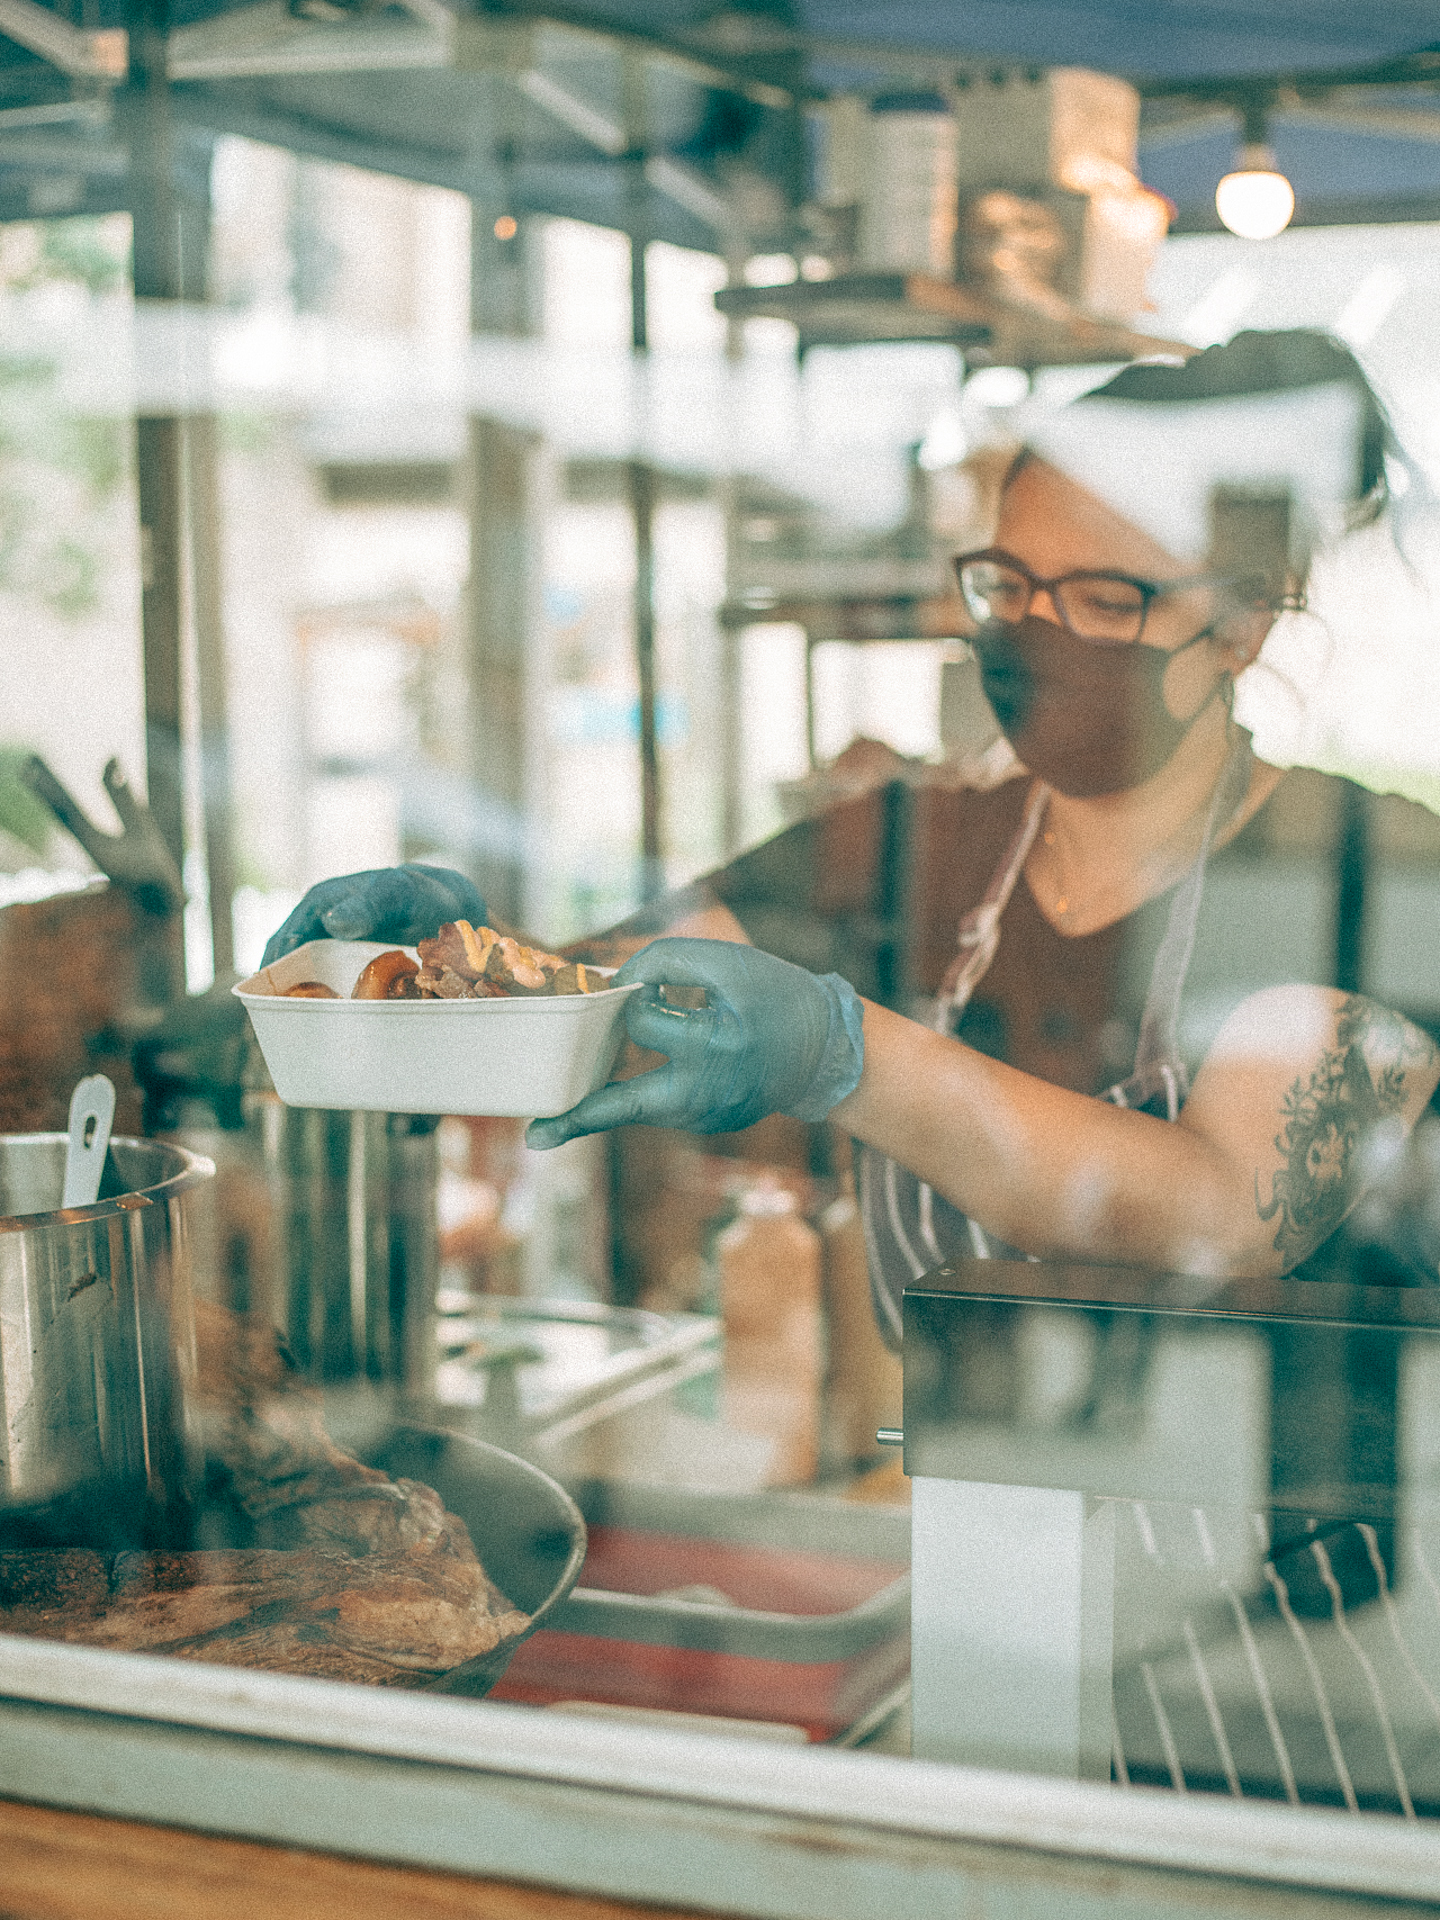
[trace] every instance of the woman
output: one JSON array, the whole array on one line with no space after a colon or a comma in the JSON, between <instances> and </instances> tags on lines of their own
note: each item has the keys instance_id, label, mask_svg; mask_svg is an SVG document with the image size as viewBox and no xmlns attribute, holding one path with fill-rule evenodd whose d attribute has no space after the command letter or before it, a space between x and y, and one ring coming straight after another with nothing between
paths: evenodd
<instances>
[{"instance_id":1,"label":"woman","mask_svg":"<svg viewBox=\"0 0 1440 1920\"><path fill-rule=\"evenodd\" d=\"M849 985L728 941L659 939L628 962L620 977L649 985L626 1009L631 1037L667 1064L592 1095L566 1116L533 1123L527 1139L538 1148L625 1123L732 1132L772 1112L832 1120L864 1145L862 1175L878 1296L888 1318L901 1284L955 1251L1011 1250L1220 1276L1288 1274L1328 1242L1363 1192L1376 1143L1410 1131L1440 1083L1440 1053L1417 1026L1359 995L1307 981L1302 961L1226 1008L1199 1061L1182 1057L1182 1004L1210 852L1250 830L1287 776L1256 758L1232 714L1235 679L1253 663L1279 611L1302 597L1309 550L1338 510L1374 514L1384 508L1384 422L1351 357L1318 334L1248 335L1179 366L1133 367L1041 429L1008 470L991 545L959 562L984 684L1001 725L1032 778L971 796L955 855L974 876L972 906L931 1027L859 999ZM1077 1039L1059 1068L1026 1028L1026 1011L1071 994ZM1114 1048L1116 981L1145 981L1132 1070L1101 1071ZM275 943L293 944L321 926L309 898ZM690 1011L666 1002L664 987L705 988L707 1005Z\"/></svg>"}]
</instances>

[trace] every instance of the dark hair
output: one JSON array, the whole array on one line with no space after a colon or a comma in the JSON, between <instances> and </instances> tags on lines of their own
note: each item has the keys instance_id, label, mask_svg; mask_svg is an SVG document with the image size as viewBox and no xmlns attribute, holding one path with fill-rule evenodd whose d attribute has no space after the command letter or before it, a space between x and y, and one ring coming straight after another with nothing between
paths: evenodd
<instances>
[{"instance_id":1,"label":"dark hair","mask_svg":"<svg viewBox=\"0 0 1440 1920\"><path fill-rule=\"evenodd\" d=\"M1362 419L1351 525L1369 524L1379 517L1390 500L1385 457L1400 454L1399 444L1384 410L1353 354L1336 338L1317 329L1246 330L1222 345L1209 347L1183 362L1138 362L1126 367L1107 384L1082 396L1076 405L1093 398L1173 405L1282 392L1339 383L1352 387L1360 401Z\"/></svg>"}]
</instances>

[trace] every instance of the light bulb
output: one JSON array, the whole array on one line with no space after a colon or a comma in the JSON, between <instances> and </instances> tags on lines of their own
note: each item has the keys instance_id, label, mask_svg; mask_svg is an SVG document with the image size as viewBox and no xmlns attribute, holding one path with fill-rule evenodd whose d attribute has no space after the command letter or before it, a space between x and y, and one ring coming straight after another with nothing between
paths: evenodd
<instances>
[{"instance_id":1,"label":"light bulb","mask_svg":"<svg viewBox=\"0 0 1440 1920\"><path fill-rule=\"evenodd\" d=\"M1294 190L1285 175L1278 170L1273 153L1264 145L1247 145L1241 150L1241 167L1223 177L1216 190L1216 209L1223 224L1239 237L1259 240L1277 236L1289 223L1295 208Z\"/></svg>"},{"instance_id":2,"label":"light bulb","mask_svg":"<svg viewBox=\"0 0 1440 1920\"><path fill-rule=\"evenodd\" d=\"M977 370L966 382L965 391L968 398L988 408L1003 410L1019 405L1027 398L1031 390L1030 375L1022 369L1009 366L993 366Z\"/></svg>"}]
</instances>

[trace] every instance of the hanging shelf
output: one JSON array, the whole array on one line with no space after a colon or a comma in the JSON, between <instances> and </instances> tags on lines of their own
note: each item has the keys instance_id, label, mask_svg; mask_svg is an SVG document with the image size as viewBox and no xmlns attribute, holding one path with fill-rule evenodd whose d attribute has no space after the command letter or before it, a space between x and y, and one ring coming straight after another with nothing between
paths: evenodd
<instances>
[{"instance_id":1,"label":"hanging shelf","mask_svg":"<svg viewBox=\"0 0 1440 1920\"><path fill-rule=\"evenodd\" d=\"M723 288L713 296L719 312L732 319L775 318L796 325L799 348L883 342L938 341L960 346L970 364L1033 367L1094 364L1162 356L1190 357L1194 346L1141 333L1116 322L1095 319L1075 310L1058 317L1002 301L992 295L924 273L856 271L821 280L798 280L776 286Z\"/></svg>"}]
</instances>

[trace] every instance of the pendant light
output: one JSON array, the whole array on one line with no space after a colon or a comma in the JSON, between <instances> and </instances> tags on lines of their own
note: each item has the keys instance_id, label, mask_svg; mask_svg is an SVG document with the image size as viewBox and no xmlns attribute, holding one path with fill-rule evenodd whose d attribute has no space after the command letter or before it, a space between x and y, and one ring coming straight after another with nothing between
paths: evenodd
<instances>
[{"instance_id":1,"label":"pendant light","mask_svg":"<svg viewBox=\"0 0 1440 1920\"><path fill-rule=\"evenodd\" d=\"M1292 185L1280 169L1268 142L1264 106L1252 100L1243 107L1243 136L1237 168L1221 178L1216 191L1216 210L1224 226L1239 237L1254 240L1272 239L1287 227L1295 210L1295 197Z\"/></svg>"}]
</instances>

